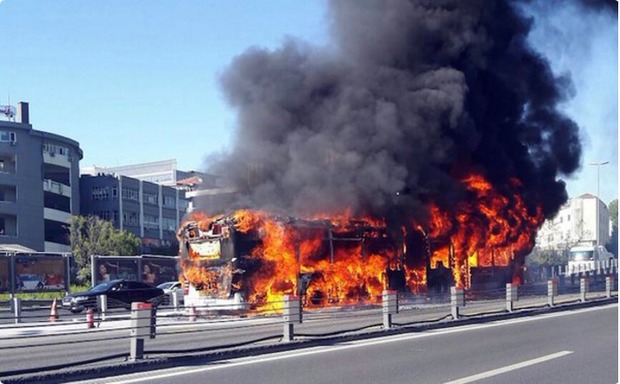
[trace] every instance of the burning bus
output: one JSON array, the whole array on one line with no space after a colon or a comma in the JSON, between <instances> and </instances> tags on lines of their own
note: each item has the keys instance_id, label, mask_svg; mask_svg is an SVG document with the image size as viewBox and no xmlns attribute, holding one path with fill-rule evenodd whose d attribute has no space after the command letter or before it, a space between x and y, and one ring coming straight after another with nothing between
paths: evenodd
<instances>
[{"instance_id":1,"label":"burning bus","mask_svg":"<svg viewBox=\"0 0 620 384\"><path fill-rule=\"evenodd\" d=\"M226 216L209 217L193 212L179 231L182 276L190 285L186 303L223 309L243 310L252 307L277 309L286 293L301 295L306 306L310 307L378 301L382 291L388 289L411 294L426 294L447 293L450 286L483 290L500 288L508 282L520 284L523 260L533 245L533 235L542 218L540 210L527 210L517 194L508 198L495 191L481 176L471 176L462 180L474 197L469 204L456 206L456 215L448 216L446 212L431 204L431 220L426 231L418 222L394 229L383 219L353 218L346 214L320 218L304 219L280 216L257 210L240 210Z\"/></svg>"}]
</instances>

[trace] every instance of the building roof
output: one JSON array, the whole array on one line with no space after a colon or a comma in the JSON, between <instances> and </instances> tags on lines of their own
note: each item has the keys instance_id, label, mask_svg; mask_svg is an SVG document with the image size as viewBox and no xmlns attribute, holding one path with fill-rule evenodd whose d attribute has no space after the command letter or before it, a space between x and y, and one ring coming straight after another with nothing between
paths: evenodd
<instances>
[{"instance_id":1,"label":"building roof","mask_svg":"<svg viewBox=\"0 0 620 384\"><path fill-rule=\"evenodd\" d=\"M35 250L18 244L0 244L0 253L29 253L36 252Z\"/></svg>"}]
</instances>

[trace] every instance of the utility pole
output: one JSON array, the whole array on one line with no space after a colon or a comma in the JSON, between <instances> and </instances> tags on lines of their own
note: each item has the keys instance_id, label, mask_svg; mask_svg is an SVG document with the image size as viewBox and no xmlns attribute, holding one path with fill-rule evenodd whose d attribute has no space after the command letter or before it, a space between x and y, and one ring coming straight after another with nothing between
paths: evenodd
<instances>
[{"instance_id":1,"label":"utility pole","mask_svg":"<svg viewBox=\"0 0 620 384\"><path fill-rule=\"evenodd\" d=\"M599 244L600 233L599 232L599 224L600 220L599 216L600 182L600 166L604 165L609 164L609 161L602 162L593 162L589 164L597 167L597 193L595 203L596 212L595 225L595 237L597 247Z\"/></svg>"}]
</instances>

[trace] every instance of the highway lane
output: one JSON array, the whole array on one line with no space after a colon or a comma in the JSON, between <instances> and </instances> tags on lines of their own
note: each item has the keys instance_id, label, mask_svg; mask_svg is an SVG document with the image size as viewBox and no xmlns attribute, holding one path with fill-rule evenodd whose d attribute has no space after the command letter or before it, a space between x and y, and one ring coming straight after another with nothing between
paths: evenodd
<instances>
[{"instance_id":1,"label":"highway lane","mask_svg":"<svg viewBox=\"0 0 620 384\"><path fill-rule=\"evenodd\" d=\"M0 362L0 377L2 372L24 369L37 369L58 364L73 363L105 356L129 353L130 341L129 337L130 323L126 315L116 315L110 317L97 328L89 330L84 323L67 321L30 326L22 325L0 329L0 348L3 352ZM148 357L166 356L163 354L148 355L149 351L171 351L229 345L235 343L243 343L267 337L275 336L269 343L277 343L283 331L282 316L262 316L246 318L230 317L222 317L189 322L186 315L174 316L158 317L157 339L145 339L145 349ZM318 312L305 314L303 324L298 324L296 329L312 335L346 330L375 325L378 330L382 320L380 309L373 308L368 310L358 310L354 312ZM124 361L123 357L103 362L108 365Z\"/></svg>"},{"instance_id":2,"label":"highway lane","mask_svg":"<svg viewBox=\"0 0 620 384\"><path fill-rule=\"evenodd\" d=\"M492 383L614 383L618 383L618 305L611 305L496 322L353 342L338 343L333 345L210 363L199 366L195 365L124 376L102 378L101 383L123 383L146 382L159 384L184 382L287 383L440 383L463 384L471 382Z\"/></svg>"}]
</instances>

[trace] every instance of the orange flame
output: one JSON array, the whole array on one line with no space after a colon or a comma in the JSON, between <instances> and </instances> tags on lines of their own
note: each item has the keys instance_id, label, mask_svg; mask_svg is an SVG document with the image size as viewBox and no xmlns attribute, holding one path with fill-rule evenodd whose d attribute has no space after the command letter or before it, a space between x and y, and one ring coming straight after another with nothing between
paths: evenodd
<instances>
[{"instance_id":1,"label":"orange flame","mask_svg":"<svg viewBox=\"0 0 620 384\"><path fill-rule=\"evenodd\" d=\"M532 248L535 234L543 219L540 207L530 213L518 193L520 182L513 178L503 190L511 191L502 195L482 175L472 174L461 180L469 197L447 211L432 203L428 204L431 217L426 234L419 224L412 223L411 228L402 227L402 239L396 241L387 235L385 218L353 218L349 212L319 215L307 220L281 219L263 211L239 210L231 216L235 231L256 237L257 242L246 256L260 265L241 282L236 283L245 289L247 300L264 310L276 311L281 309L283 296L299 292L301 275L311 275L311 282L306 291L305 305L310 307L380 300L381 291L388 288L390 275L404 276L404 288L413 293L425 293L429 273L441 266L448 268L457 286L468 288L471 284L471 268L509 266L515 263L515 257ZM200 284L206 292L217 293L218 273L195 252L190 249L188 259L181 262L184 278L196 285ZM200 231L206 231L223 216L209 217L200 213L192 213L188 221L196 221ZM414 233L423 233L429 244L425 251L408 249L406 238ZM428 254L414 255L415 251ZM513 280L517 283L518 273Z\"/></svg>"}]
</instances>

